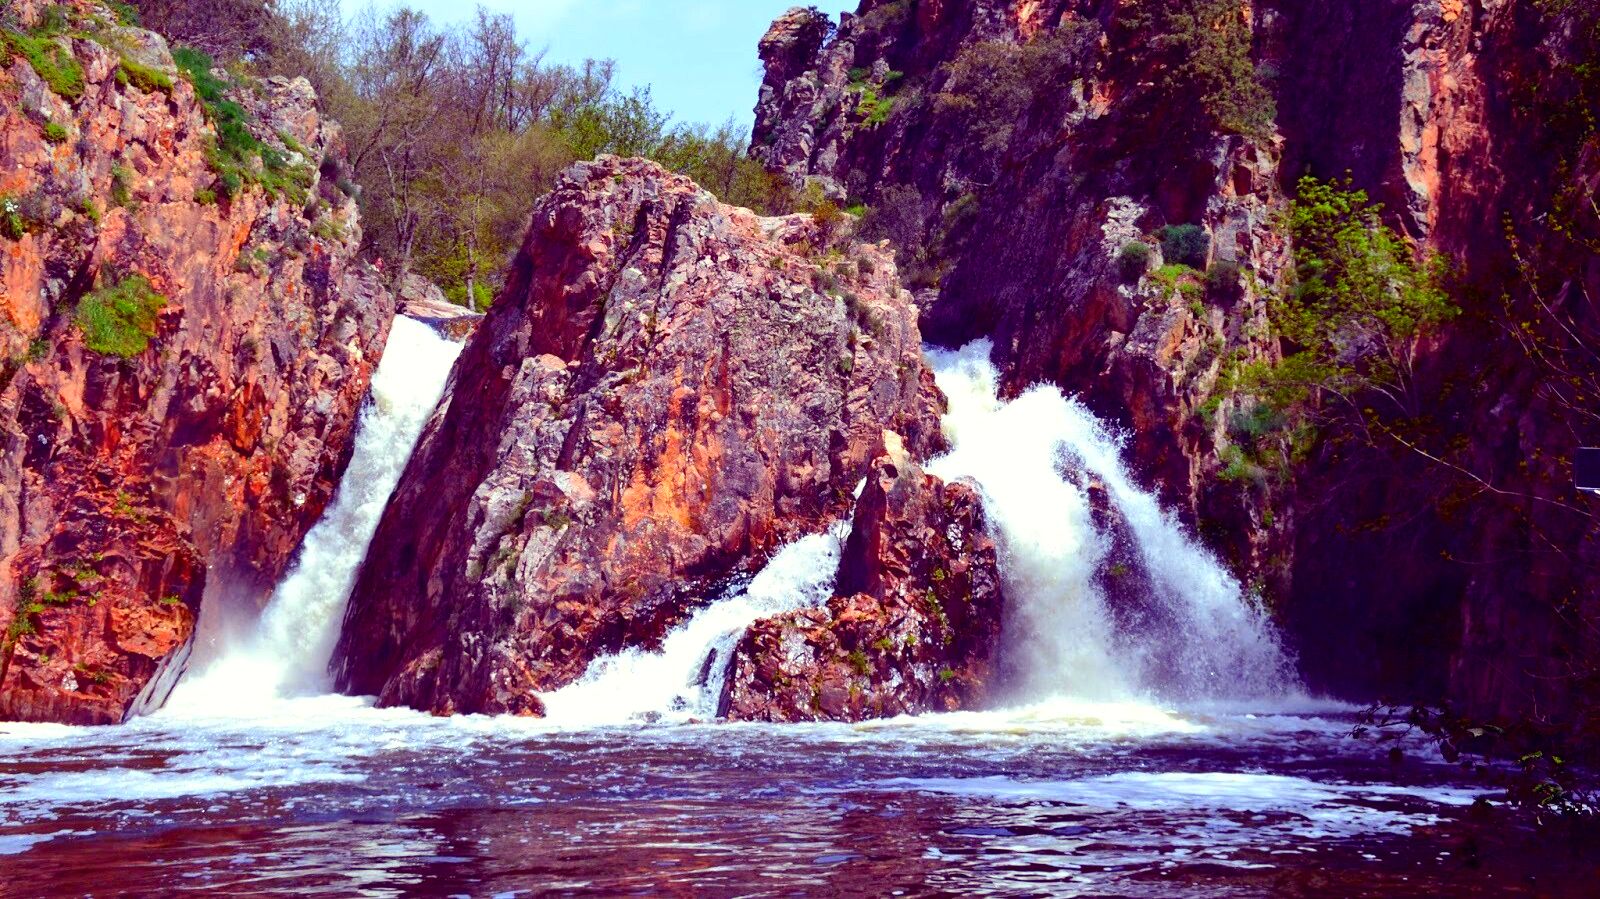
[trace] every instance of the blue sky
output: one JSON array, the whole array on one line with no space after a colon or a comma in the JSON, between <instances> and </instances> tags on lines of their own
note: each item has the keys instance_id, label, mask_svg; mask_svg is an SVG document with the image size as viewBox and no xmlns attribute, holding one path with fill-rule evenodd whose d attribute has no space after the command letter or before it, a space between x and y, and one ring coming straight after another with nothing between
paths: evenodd
<instances>
[{"instance_id":1,"label":"blue sky","mask_svg":"<svg viewBox=\"0 0 1600 899\"><path fill-rule=\"evenodd\" d=\"M750 124L761 78L756 44L772 20L792 6L815 4L832 14L858 6L853 0L730 0L485 0L480 4L494 10L513 13L531 50L547 48L547 62L577 62L589 57L617 59L622 85L650 85L659 107L672 111L678 121L720 123L732 115L746 129ZM439 23L470 21L478 4L468 0L408 0ZM366 6L368 0L342 0L347 13ZM380 10L397 5L396 0L377 0Z\"/></svg>"}]
</instances>

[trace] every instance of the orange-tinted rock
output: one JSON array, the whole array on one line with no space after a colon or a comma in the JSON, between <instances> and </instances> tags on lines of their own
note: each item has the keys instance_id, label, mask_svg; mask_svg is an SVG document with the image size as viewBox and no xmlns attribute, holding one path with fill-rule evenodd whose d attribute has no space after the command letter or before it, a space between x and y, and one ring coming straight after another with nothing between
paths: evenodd
<instances>
[{"instance_id":1,"label":"orange-tinted rock","mask_svg":"<svg viewBox=\"0 0 1600 899\"><path fill-rule=\"evenodd\" d=\"M946 483L921 471L891 433L880 449L857 507L841 560L836 595L824 609L804 610L761 621L749 628L736 646L721 700L721 714L733 719L774 721L859 720L974 707L984 699L993 683L1004 604L994 542L988 536L980 495L966 483Z\"/></svg>"},{"instance_id":2,"label":"orange-tinted rock","mask_svg":"<svg viewBox=\"0 0 1600 899\"><path fill-rule=\"evenodd\" d=\"M0 682L0 718L102 724L121 720L159 671L189 643L203 595L225 584L262 599L332 495L349 453L355 419L393 316L393 302L357 254L356 204L318 174L342 164L339 127L321 119L306 81L273 79L236 92L264 140L291 154L280 132L304 150L311 204L253 189L217 203L199 192L216 188L205 155L214 132L190 85L177 75L163 40L148 32L104 24L115 17L100 9L101 24L80 23L92 36L64 39L86 74L83 96L74 103L52 93L22 57L0 65L0 193L17 201L29 221L26 235L0 239L0 624L17 635ZM80 298L129 274L143 275L166 299L147 349L126 359L90 351L76 322ZM117 78L122 51L173 77L172 91L148 93ZM64 143L46 138L46 122L65 130Z\"/></svg>"},{"instance_id":3,"label":"orange-tinted rock","mask_svg":"<svg viewBox=\"0 0 1600 899\"><path fill-rule=\"evenodd\" d=\"M810 217L765 218L720 203L691 182L648 162L607 157L570 169L540 205L503 291L457 362L445 414L429 425L378 531L352 598L334 665L341 688L436 712L540 713L538 694L571 683L597 654L655 641L721 580L756 567L777 547L845 515L883 427L899 430L918 453L937 446L940 401L921 359L915 309L886 252L876 247L835 244Z\"/></svg>"}]
</instances>

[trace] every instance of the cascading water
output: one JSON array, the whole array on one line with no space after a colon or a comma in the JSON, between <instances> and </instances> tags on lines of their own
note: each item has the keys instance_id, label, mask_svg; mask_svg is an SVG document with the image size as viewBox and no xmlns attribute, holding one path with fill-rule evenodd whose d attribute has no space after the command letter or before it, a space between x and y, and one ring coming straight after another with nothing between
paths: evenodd
<instances>
[{"instance_id":1,"label":"cascading water","mask_svg":"<svg viewBox=\"0 0 1600 899\"><path fill-rule=\"evenodd\" d=\"M1260 608L1211 554L1198 545L1152 495L1137 488L1123 464L1121 441L1082 405L1051 387L1036 386L1008 403L998 398L998 373L990 361L991 343L980 340L958 351L930 351L929 359L951 407L944 424L953 450L929 464L928 471L947 480L969 476L981 486L987 510L1003 549L1002 565L1008 603L1004 654L1012 700L1029 701L1061 696L1098 701L1144 698L1167 700L1239 699L1283 696L1294 681L1276 634ZM1131 624L1121 622L1101 585L1113 558L1112 537L1096 524L1087 488L1089 479L1102 484L1148 579L1144 613Z\"/></svg>"},{"instance_id":2,"label":"cascading water","mask_svg":"<svg viewBox=\"0 0 1600 899\"><path fill-rule=\"evenodd\" d=\"M1050 387L1037 387L1009 402L1001 400L987 340L956 351L929 351L929 358L950 406L943 423L953 449L928 465L929 472L949 480L968 477L978 483L1002 547L1008 606L1004 648L1007 700L1024 705L1053 700L1044 715L1138 717L1146 700L1192 700L1279 697L1293 680L1271 624L1226 570L1131 480L1121 460L1122 444L1085 407ZM630 650L594 661L581 680L544 698L551 721L581 725L647 720L680 721L713 717L733 645L746 628L761 618L824 603L831 594L843 533L806 538L781 551L747 588L714 602L666 637L661 652ZM1142 615L1132 622L1117 614L1101 585L1115 558L1112 538L1095 520L1086 481L1100 482L1123 521L1145 579Z\"/></svg>"},{"instance_id":3,"label":"cascading water","mask_svg":"<svg viewBox=\"0 0 1600 899\"><path fill-rule=\"evenodd\" d=\"M185 676L166 705L170 711L249 714L255 706L291 696L326 693L330 687L326 670L353 581L382 514L428 418L438 404L461 345L443 338L422 323L400 316L394 321L385 354L371 384L371 400L360 417L352 458L331 506L308 534L293 568L278 586L253 633L218 649L213 658Z\"/></svg>"},{"instance_id":4,"label":"cascading water","mask_svg":"<svg viewBox=\"0 0 1600 899\"><path fill-rule=\"evenodd\" d=\"M714 718L734 646L745 629L760 619L823 604L831 597L844 540L848 537L848 524L841 523L826 533L802 538L779 551L750 583L701 610L665 638L660 652L630 650L594 661L579 682L543 697L549 719L562 724L609 724L641 719L682 721Z\"/></svg>"}]
</instances>

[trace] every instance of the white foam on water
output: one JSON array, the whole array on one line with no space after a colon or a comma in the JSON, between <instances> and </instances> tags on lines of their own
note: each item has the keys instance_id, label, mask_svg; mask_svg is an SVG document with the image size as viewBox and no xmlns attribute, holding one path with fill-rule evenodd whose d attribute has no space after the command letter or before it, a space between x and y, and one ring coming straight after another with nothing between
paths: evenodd
<instances>
[{"instance_id":1,"label":"white foam on water","mask_svg":"<svg viewBox=\"0 0 1600 899\"><path fill-rule=\"evenodd\" d=\"M389 498L395 488L423 427L437 406L461 345L443 338L426 325L404 317L396 317L381 364L372 381L370 402L361 414L351 460L331 505L306 537L296 563L274 592L254 634L224 649L218 657L181 680L162 714L244 716L261 715L264 706L287 698L325 693L331 688L327 667L353 582Z\"/></svg>"},{"instance_id":2,"label":"white foam on water","mask_svg":"<svg viewBox=\"0 0 1600 899\"><path fill-rule=\"evenodd\" d=\"M1276 634L1261 608L1215 558L1198 544L1152 494L1138 488L1122 463L1123 442L1079 402L1048 386L1035 386L1009 402L999 398L999 373L990 360L992 345L984 339L956 351L929 351L928 356L951 407L943 422L952 450L927 465L930 472L948 480L968 477L979 485L1001 549L1007 605L1003 654L1010 700L1026 705L1057 696L1111 703L1153 697L1165 700L1276 698L1293 692L1294 680ZM1131 542L1149 576L1149 595L1140 599L1150 610L1133 629L1121 625L1101 585L1111 559L1111 538L1094 519L1087 484L1091 479L1104 485L1111 504L1126 522Z\"/></svg>"},{"instance_id":3,"label":"white foam on water","mask_svg":"<svg viewBox=\"0 0 1600 899\"><path fill-rule=\"evenodd\" d=\"M745 631L758 620L805 608L820 606L831 598L843 544L848 535L848 524L841 523L826 533L806 537L780 550L748 585L696 612L689 620L666 636L659 652L631 649L593 661L582 678L569 686L543 696L549 721L564 725L618 724L645 719L668 721L708 720L716 715L733 648Z\"/></svg>"},{"instance_id":4,"label":"white foam on water","mask_svg":"<svg viewBox=\"0 0 1600 899\"><path fill-rule=\"evenodd\" d=\"M1327 782L1283 775L1244 772L1121 772L1107 775L1068 780L1025 780L999 776L968 778L896 778L877 782L879 787L892 791L907 790L1024 803L1055 803L1099 809L1171 813L1176 810L1226 813L1233 818L1274 813L1293 815L1287 823L1296 835L1307 838L1327 838L1377 832L1406 833L1413 827L1439 823L1438 808L1469 806L1490 791L1458 787L1431 787ZM1227 826L1227 822L1213 819L1212 824Z\"/></svg>"}]
</instances>

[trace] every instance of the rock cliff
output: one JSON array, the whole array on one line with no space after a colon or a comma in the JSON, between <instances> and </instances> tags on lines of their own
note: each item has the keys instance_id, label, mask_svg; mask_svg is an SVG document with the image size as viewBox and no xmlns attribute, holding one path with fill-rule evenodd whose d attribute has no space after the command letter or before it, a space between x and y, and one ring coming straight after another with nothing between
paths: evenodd
<instances>
[{"instance_id":1,"label":"rock cliff","mask_svg":"<svg viewBox=\"0 0 1600 899\"><path fill-rule=\"evenodd\" d=\"M65 7L23 2L7 6L0 62L0 498L0 625L7 633L0 659L0 718L101 724L119 721L142 700L157 703L171 679L156 676L184 656L203 598L225 593L263 598L326 505L348 457L353 426L392 319L394 303L356 253L360 238L355 203L337 187L343 150L338 126L318 115L315 96L304 79L245 82L196 62L182 72L160 36L118 23L111 10L82 2Z\"/></svg>"},{"instance_id":2,"label":"rock cliff","mask_svg":"<svg viewBox=\"0 0 1600 899\"><path fill-rule=\"evenodd\" d=\"M1595 501L1571 490L1571 448L1600 441L1593 414L1596 362L1581 349L1598 335L1594 198L1597 14L1591 4L1518 0L1334 0L1318 3L1205 0L866 0L834 29L816 9L795 9L777 20L759 47L766 66L751 154L788 179L868 209L864 233L894 239L923 312L924 334L946 345L988 335L1012 391L1044 379L1083 396L1099 414L1130 426L1134 466L1273 603L1290 630L1312 687L1360 697L1452 698L1485 715L1558 719L1562 728L1600 726ZM1255 423L1225 374L1284 354L1268 311L1289 284L1293 253L1282 214L1303 174L1335 179L1346 174L1386 205L1385 220L1424 253L1441 252L1456 268L1449 290L1463 315L1413 359L1428 408L1406 425L1422 444L1334 433L1298 450L1294 467L1272 476L1237 461ZM1189 224L1204 236L1192 258L1177 258L1162 229ZM1219 90L1195 76L1222 57L1234 60ZM1255 69L1268 96L1226 88L1247 83Z\"/></svg>"},{"instance_id":3,"label":"rock cliff","mask_svg":"<svg viewBox=\"0 0 1600 899\"><path fill-rule=\"evenodd\" d=\"M354 591L334 664L340 688L435 712L541 714L540 694L574 681L597 655L629 646L650 646L720 584L757 566L778 546L845 516L885 427L904 435L908 451L923 456L938 448L941 400L921 359L916 312L886 249L849 242L846 218L764 218L724 205L689 181L648 162L606 157L571 168L538 207L507 284L456 364L443 415L430 423L385 515Z\"/></svg>"}]
</instances>

